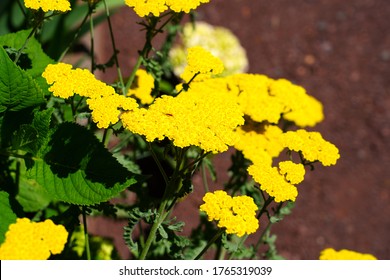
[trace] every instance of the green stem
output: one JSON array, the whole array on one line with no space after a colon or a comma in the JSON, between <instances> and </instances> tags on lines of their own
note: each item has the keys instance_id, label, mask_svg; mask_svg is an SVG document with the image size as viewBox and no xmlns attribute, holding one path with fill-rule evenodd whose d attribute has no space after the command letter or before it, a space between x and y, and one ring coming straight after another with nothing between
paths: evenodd
<instances>
[{"instance_id":1,"label":"green stem","mask_svg":"<svg viewBox=\"0 0 390 280\"><path fill-rule=\"evenodd\" d=\"M163 200L159 207L157 215L157 219L154 223L151 228L147 239L141 253L139 257L139 260L145 260L147 254L149 250L151 245L155 239L158 228L159 228L166 217L166 215L164 215L165 208L167 204L168 200L167 199L163 199Z\"/></svg>"},{"instance_id":2,"label":"green stem","mask_svg":"<svg viewBox=\"0 0 390 280\"><path fill-rule=\"evenodd\" d=\"M240 238L240 242L238 243L235 251L230 255L229 260L232 260L238 249L242 246L243 246L244 242L247 240L248 236L249 235L246 235Z\"/></svg>"},{"instance_id":3,"label":"green stem","mask_svg":"<svg viewBox=\"0 0 390 280\"><path fill-rule=\"evenodd\" d=\"M112 134L112 129L108 128L106 129L105 129L103 133L102 142L106 148L108 146L110 138Z\"/></svg>"},{"instance_id":4,"label":"green stem","mask_svg":"<svg viewBox=\"0 0 390 280\"><path fill-rule=\"evenodd\" d=\"M80 34L81 31L90 14L89 12L88 12L83 19L82 23L80 25L76 31L72 40L68 45L65 50L64 50L60 56L57 61L61 61L72 46Z\"/></svg>"},{"instance_id":5,"label":"green stem","mask_svg":"<svg viewBox=\"0 0 390 280\"><path fill-rule=\"evenodd\" d=\"M127 93L131 86L134 81L136 74L137 70L139 69L142 63L143 59L143 57L141 53L138 57L137 61L132 71L124 89L124 92Z\"/></svg>"},{"instance_id":6,"label":"green stem","mask_svg":"<svg viewBox=\"0 0 390 280\"><path fill-rule=\"evenodd\" d=\"M256 256L256 252L258 252L260 246L266 233L270 230L271 226L272 225L270 221L268 221L268 223L266 227L263 231L258 240L254 248L252 256L249 258L252 259Z\"/></svg>"},{"instance_id":7,"label":"green stem","mask_svg":"<svg viewBox=\"0 0 390 280\"><path fill-rule=\"evenodd\" d=\"M87 224L87 217L85 209L85 207L82 207L83 224L84 228L85 246L86 254L87 256L87 260L91 260L90 246L89 242L89 238Z\"/></svg>"},{"instance_id":8,"label":"green stem","mask_svg":"<svg viewBox=\"0 0 390 280\"><path fill-rule=\"evenodd\" d=\"M201 172L203 184L204 189L205 193L209 192L209 190L207 178L206 170L204 162L202 160L201 167Z\"/></svg>"},{"instance_id":9,"label":"green stem","mask_svg":"<svg viewBox=\"0 0 390 280\"><path fill-rule=\"evenodd\" d=\"M114 55L114 60L118 74L118 77L119 79L122 92L123 95L125 95L128 93L125 91L125 87L124 83L123 78L119 64L119 62L117 54L117 50L115 42L113 30L110 18L110 15L108 7L106 3L106 0L103 0L103 1L105 8L110 35L112 47L113 47Z\"/></svg>"},{"instance_id":10,"label":"green stem","mask_svg":"<svg viewBox=\"0 0 390 280\"><path fill-rule=\"evenodd\" d=\"M90 53L91 59L91 72L93 75L95 68L94 50L94 24L92 14L93 11L91 7L89 9L90 20L89 24L90 28L90 34L91 38L90 39L91 49Z\"/></svg>"},{"instance_id":11,"label":"green stem","mask_svg":"<svg viewBox=\"0 0 390 280\"><path fill-rule=\"evenodd\" d=\"M34 27L30 33L22 46L18 51L16 56L14 60L14 63L17 64L18 60L19 60L23 50L25 49L27 45L31 38L32 37L33 37L38 28L38 26L41 24L39 23L35 26Z\"/></svg>"},{"instance_id":12,"label":"green stem","mask_svg":"<svg viewBox=\"0 0 390 280\"><path fill-rule=\"evenodd\" d=\"M164 179L166 187L168 186L169 181L168 177L159 160L153 149L153 148L150 142L148 142L149 148L149 149L154 160L158 167L158 168Z\"/></svg>"},{"instance_id":13,"label":"green stem","mask_svg":"<svg viewBox=\"0 0 390 280\"><path fill-rule=\"evenodd\" d=\"M219 229L217 233L213 236L202 250L194 259L195 260L199 260L202 256L216 240L221 236L224 231L224 229Z\"/></svg>"}]
</instances>

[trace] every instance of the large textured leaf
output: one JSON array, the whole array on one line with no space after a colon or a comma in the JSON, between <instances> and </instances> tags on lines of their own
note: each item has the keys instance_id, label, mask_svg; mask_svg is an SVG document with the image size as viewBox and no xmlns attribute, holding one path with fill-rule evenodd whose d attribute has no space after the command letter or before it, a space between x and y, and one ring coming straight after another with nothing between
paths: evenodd
<instances>
[{"instance_id":1,"label":"large textured leaf","mask_svg":"<svg viewBox=\"0 0 390 280\"><path fill-rule=\"evenodd\" d=\"M38 184L36 180L28 179L26 176L26 168L24 164L21 164L19 169L18 192L16 199L22 207L24 212L34 212L42 210L46 208L51 201L51 197L43 187L39 184Z\"/></svg>"},{"instance_id":2,"label":"large textured leaf","mask_svg":"<svg viewBox=\"0 0 390 280\"><path fill-rule=\"evenodd\" d=\"M3 242L5 238L5 234L8 230L9 225L15 222L17 217L15 213L13 212L10 201L9 200L9 196L8 192L0 191L0 240L0 244L3 243Z\"/></svg>"},{"instance_id":3,"label":"large textured leaf","mask_svg":"<svg viewBox=\"0 0 390 280\"><path fill-rule=\"evenodd\" d=\"M122 166L98 140L94 135L85 128L73 123L63 123L53 132L47 146L42 149L34 159L34 163L32 167L28 172L28 177L35 180L55 199L74 204L83 205L91 205L106 201L116 196L120 192L136 182L135 175Z\"/></svg>"},{"instance_id":4,"label":"large textured leaf","mask_svg":"<svg viewBox=\"0 0 390 280\"><path fill-rule=\"evenodd\" d=\"M11 61L6 52L1 46L0 49L0 113L7 111L19 111L26 108L40 104L44 101L42 91L32 78L32 77Z\"/></svg>"},{"instance_id":5,"label":"large textured leaf","mask_svg":"<svg viewBox=\"0 0 390 280\"><path fill-rule=\"evenodd\" d=\"M34 79L44 92L47 92L48 85L45 79L41 76L43 72L48 64L55 63L51 58L44 53L40 44L34 37L29 39L28 43L25 47L22 52L23 54L20 60L20 66ZM12 50L19 50L24 44L31 31L32 30L21 30L21 31L0 36L0 46Z\"/></svg>"}]
</instances>

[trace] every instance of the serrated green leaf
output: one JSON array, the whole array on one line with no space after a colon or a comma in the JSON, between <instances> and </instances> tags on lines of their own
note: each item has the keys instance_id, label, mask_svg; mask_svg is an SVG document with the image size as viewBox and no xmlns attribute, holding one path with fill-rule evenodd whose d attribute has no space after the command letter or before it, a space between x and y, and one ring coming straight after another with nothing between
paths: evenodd
<instances>
[{"instance_id":1,"label":"serrated green leaf","mask_svg":"<svg viewBox=\"0 0 390 280\"><path fill-rule=\"evenodd\" d=\"M144 219L148 220L151 216L155 216L155 212L150 209L143 211L140 208L136 207L128 211L129 218L128 221L128 226L124 227L124 231L123 236L125 243L133 254L137 257L139 253L138 248L138 243L133 240L132 236L135 226L142 220L140 219Z\"/></svg>"},{"instance_id":2,"label":"serrated green leaf","mask_svg":"<svg viewBox=\"0 0 390 280\"><path fill-rule=\"evenodd\" d=\"M19 111L23 109L41 104L44 100L42 91L32 78L32 77L11 61L4 49L0 46L0 113L7 111Z\"/></svg>"},{"instance_id":3,"label":"serrated green leaf","mask_svg":"<svg viewBox=\"0 0 390 280\"><path fill-rule=\"evenodd\" d=\"M56 62L44 53L40 44L34 37L29 39L28 43L25 47L22 52L26 55L26 60L28 60L27 67L20 65L37 83L44 92L46 92L49 86L44 78L41 76L47 65L51 64ZM21 30L21 31L0 36L0 46L5 47L11 48L15 50L21 49L30 34L31 30Z\"/></svg>"},{"instance_id":4,"label":"serrated green leaf","mask_svg":"<svg viewBox=\"0 0 390 280\"><path fill-rule=\"evenodd\" d=\"M4 242L5 238L5 234L8 230L9 225L15 222L17 217L15 213L13 212L9 198L9 194L7 192L1 191L0 192L0 222L1 220L0 227L0 244Z\"/></svg>"},{"instance_id":5,"label":"serrated green leaf","mask_svg":"<svg viewBox=\"0 0 390 280\"><path fill-rule=\"evenodd\" d=\"M122 166L98 140L94 135L85 128L73 123L61 123L54 131L50 137L47 147L43 147L39 152L40 157L33 157L34 164L31 169L27 172L30 179L36 180L39 184L43 186L53 199L79 205L91 205L106 201L116 196L125 189L136 182L135 175Z\"/></svg>"},{"instance_id":6,"label":"serrated green leaf","mask_svg":"<svg viewBox=\"0 0 390 280\"><path fill-rule=\"evenodd\" d=\"M54 110L53 108L51 108L41 111L37 111L34 113L34 117L32 122L32 126L36 129L37 133L37 138L35 142L35 152L37 152L41 147L45 147L47 144L49 134L50 130L51 117Z\"/></svg>"}]
</instances>

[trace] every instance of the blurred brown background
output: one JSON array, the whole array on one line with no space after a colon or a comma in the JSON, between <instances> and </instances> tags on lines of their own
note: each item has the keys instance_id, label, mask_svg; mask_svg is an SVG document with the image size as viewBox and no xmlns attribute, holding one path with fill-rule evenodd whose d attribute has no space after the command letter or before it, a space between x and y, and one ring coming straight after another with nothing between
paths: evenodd
<instances>
[{"instance_id":1,"label":"blurred brown background","mask_svg":"<svg viewBox=\"0 0 390 280\"><path fill-rule=\"evenodd\" d=\"M280 254L289 259L317 259L321 250L327 247L332 247L338 250L344 248L372 254L381 259L390 259L390 140L390 2L386 0L355 0L351 1L335 0L211 0L210 4L204 4L197 10L199 19L214 25L227 27L238 37L248 54L250 66L249 72L265 74L273 78L286 78L306 88L308 92L324 104L325 120L313 129L321 132L324 138L335 144L340 149L341 157L336 166L323 168L318 165L315 171L307 173L305 180L299 187L299 193L293 213L273 228L278 237L277 246ZM140 20L130 8L125 7L113 16L114 29L121 66L125 76L129 75L137 57L137 52L143 45L143 33L135 22ZM123 258L129 257L121 237L122 227L127 221L102 224L96 220L91 226L91 230L111 237L119 235L116 242ZM188 224L188 231L197 221L197 213L201 195L196 193L176 210L178 216ZM104 62L112 53L106 26L101 26L98 32L98 42L101 52L97 59ZM219 185L226 177L225 170L229 164L229 155L225 154L217 157L219 168ZM103 79L111 83L117 74L114 69L107 72ZM201 181L196 177L194 183Z\"/></svg>"}]
</instances>

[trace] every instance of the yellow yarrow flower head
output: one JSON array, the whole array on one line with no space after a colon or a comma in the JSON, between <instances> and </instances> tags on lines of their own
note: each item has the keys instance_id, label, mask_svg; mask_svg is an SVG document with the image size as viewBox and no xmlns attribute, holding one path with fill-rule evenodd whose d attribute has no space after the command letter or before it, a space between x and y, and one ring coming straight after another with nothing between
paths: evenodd
<instances>
[{"instance_id":1,"label":"yellow yarrow flower head","mask_svg":"<svg viewBox=\"0 0 390 280\"><path fill-rule=\"evenodd\" d=\"M282 202L290 200L291 201L295 201L298 194L297 187L287 181L285 175L281 174L278 168L272 166L266 163L264 164L257 163L249 166L247 170L248 172L253 178L255 182L259 183L260 189L268 193L272 197L274 197L275 202Z\"/></svg>"},{"instance_id":2,"label":"yellow yarrow flower head","mask_svg":"<svg viewBox=\"0 0 390 280\"><path fill-rule=\"evenodd\" d=\"M299 127L312 126L323 120L322 104L313 97L307 94L304 88L293 84L286 80L282 79L278 80L274 80L264 75L242 73L229 76L229 87L238 89L238 95L239 103L244 113L256 122L268 122L274 124L278 124L281 118L293 122Z\"/></svg>"},{"instance_id":3,"label":"yellow yarrow flower head","mask_svg":"<svg viewBox=\"0 0 390 280\"><path fill-rule=\"evenodd\" d=\"M68 233L63 225L56 225L49 219L42 222L33 222L26 218L18 218L15 223L10 225L8 230L6 233L4 242L0 247L0 260L44 260L49 258L51 254L58 254L62 252L67 241Z\"/></svg>"},{"instance_id":4,"label":"yellow yarrow flower head","mask_svg":"<svg viewBox=\"0 0 390 280\"><path fill-rule=\"evenodd\" d=\"M238 101L244 114L250 117L254 122L264 122L264 121L275 124L279 122L281 115L285 108L285 105L273 95L269 95L269 86L273 80L264 75L256 74L237 74L228 77L230 88L237 88L238 94Z\"/></svg>"},{"instance_id":5,"label":"yellow yarrow flower head","mask_svg":"<svg viewBox=\"0 0 390 280\"><path fill-rule=\"evenodd\" d=\"M186 23L183 28L180 42L171 49L169 53L169 58L172 65L174 74L178 77L183 72L186 65L186 57L187 49L196 46L201 46L222 61L224 66L224 70L219 76L226 76L238 73L244 73L248 68L248 60L245 49L241 45L238 38L228 29L220 26L213 26L205 22L198 21L194 24L191 22Z\"/></svg>"},{"instance_id":6,"label":"yellow yarrow flower head","mask_svg":"<svg viewBox=\"0 0 390 280\"><path fill-rule=\"evenodd\" d=\"M211 0L166 0L166 4L170 7L170 9L178 13L181 12L189 13L192 10L197 8L200 4L205 3L207 3Z\"/></svg>"},{"instance_id":7,"label":"yellow yarrow flower head","mask_svg":"<svg viewBox=\"0 0 390 280\"><path fill-rule=\"evenodd\" d=\"M254 163L261 161L263 164L266 160L270 165L272 162L272 158L279 156L280 152L285 148L282 144L281 139L283 132L280 128L274 125L258 125L245 124L245 125L237 128L236 132L239 137L239 141L236 142L234 146L237 150L242 151L245 158L250 160Z\"/></svg>"},{"instance_id":8,"label":"yellow yarrow flower head","mask_svg":"<svg viewBox=\"0 0 390 280\"><path fill-rule=\"evenodd\" d=\"M333 144L323 139L322 135L318 132L310 132L300 129L296 131L289 131L284 134L283 137L284 146L294 151L298 152L300 151L305 159L311 162L319 161L325 166L335 165L340 156L339 151L337 147Z\"/></svg>"},{"instance_id":9,"label":"yellow yarrow flower head","mask_svg":"<svg viewBox=\"0 0 390 280\"><path fill-rule=\"evenodd\" d=\"M85 69L72 69L72 65L61 63L48 65L42 75L51 86L49 87L49 91L53 92L53 95L66 99L77 93L81 96L87 98L86 102L91 110L92 120L96 123L98 128L106 128L110 125L118 122L121 112L120 107L124 110L132 110L138 108L138 105L135 99L119 95L115 92L114 88L96 79L92 73Z\"/></svg>"},{"instance_id":10,"label":"yellow yarrow flower head","mask_svg":"<svg viewBox=\"0 0 390 280\"><path fill-rule=\"evenodd\" d=\"M125 0L126 5L133 8L137 15L141 17L147 16L151 14L156 17L170 8L173 11L178 13L181 12L189 13L193 9L197 8L201 3L207 3L211 0Z\"/></svg>"},{"instance_id":11,"label":"yellow yarrow flower head","mask_svg":"<svg viewBox=\"0 0 390 280\"><path fill-rule=\"evenodd\" d=\"M301 86L295 85L289 81L284 79L280 79L278 80L274 80L270 83L269 87L269 91L270 95L275 96L279 103L283 105L283 118L289 121L294 122L297 126L304 127L308 126L313 127L324 119L323 110L323 106L318 100L311 96L307 94L305 89Z\"/></svg>"},{"instance_id":12,"label":"yellow yarrow flower head","mask_svg":"<svg viewBox=\"0 0 390 280\"><path fill-rule=\"evenodd\" d=\"M240 237L246 234L252 234L258 229L259 223L255 213L258 208L251 197L245 195L241 196L231 197L224 191L219 190L213 193L209 192L204 195L203 200L205 203L200 206L200 210L206 213L209 221L218 221L217 226L225 229L227 234L235 234Z\"/></svg>"},{"instance_id":13,"label":"yellow yarrow flower head","mask_svg":"<svg viewBox=\"0 0 390 280\"><path fill-rule=\"evenodd\" d=\"M134 96L138 99L139 99L142 104L148 104L152 103L154 99L151 94L152 91L154 87L154 79L152 75L151 75L143 69L138 69L136 73L135 81L132 86L129 90L127 94L127 96Z\"/></svg>"},{"instance_id":14,"label":"yellow yarrow flower head","mask_svg":"<svg viewBox=\"0 0 390 280\"><path fill-rule=\"evenodd\" d=\"M125 4L130 7L132 7L137 14L138 16L142 17L147 16L150 14L155 15L153 16L158 16L162 13L168 9L168 7L166 4L166 0L125 0Z\"/></svg>"},{"instance_id":15,"label":"yellow yarrow flower head","mask_svg":"<svg viewBox=\"0 0 390 280\"><path fill-rule=\"evenodd\" d=\"M104 96L100 98L91 98L87 99L87 103L89 107L92 111L92 120L96 123L98 128L106 128L113 124L118 122L121 111L119 108L130 110L136 109L138 106L135 99L129 98L121 95L115 94Z\"/></svg>"},{"instance_id":16,"label":"yellow yarrow flower head","mask_svg":"<svg viewBox=\"0 0 390 280\"><path fill-rule=\"evenodd\" d=\"M99 98L101 97L115 94L115 89L101 81L97 80L95 76L91 72L86 69L72 69L72 65L64 63L59 63L57 64L49 64L46 68L42 75L50 86L49 91L53 92L54 96L60 97L65 99L70 97L77 93L81 96L91 98Z\"/></svg>"},{"instance_id":17,"label":"yellow yarrow flower head","mask_svg":"<svg viewBox=\"0 0 390 280\"><path fill-rule=\"evenodd\" d=\"M24 4L27 8L35 10L41 9L45 12L51 11L55 11L66 12L71 10L70 3L68 0L24 0Z\"/></svg>"},{"instance_id":18,"label":"yellow yarrow flower head","mask_svg":"<svg viewBox=\"0 0 390 280\"><path fill-rule=\"evenodd\" d=\"M228 93L222 86L219 91L215 91L213 83L218 84L218 79L212 79L201 82L196 82L192 84L188 91L181 93L175 97L164 95L158 98L146 109L143 108L125 112L121 115L121 120L125 128L135 133L145 136L147 141L161 140L166 137L171 140L175 146L180 147L197 146L206 151L216 153L225 151L238 140L233 130L244 123L244 118L237 104L235 96Z\"/></svg>"},{"instance_id":19,"label":"yellow yarrow flower head","mask_svg":"<svg viewBox=\"0 0 390 280\"><path fill-rule=\"evenodd\" d=\"M185 82L189 82L195 75L197 75L194 81L200 81L211 77L219 74L223 72L224 68L222 61L218 58L214 56L208 51L201 47L197 46L188 49L187 61L187 65L182 73L181 77Z\"/></svg>"},{"instance_id":20,"label":"yellow yarrow flower head","mask_svg":"<svg viewBox=\"0 0 390 280\"><path fill-rule=\"evenodd\" d=\"M286 180L292 184L298 184L304 180L305 170L303 165L302 164L298 164L291 161L281 161L283 162L279 162L279 172L281 175L285 175Z\"/></svg>"},{"instance_id":21,"label":"yellow yarrow flower head","mask_svg":"<svg viewBox=\"0 0 390 280\"><path fill-rule=\"evenodd\" d=\"M337 251L332 248L328 248L321 251L319 259L322 260L376 260L378 259L374 256L370 254L365 254L354 251L343 249L339 251Z\"/></svg>"}]
</instances>

